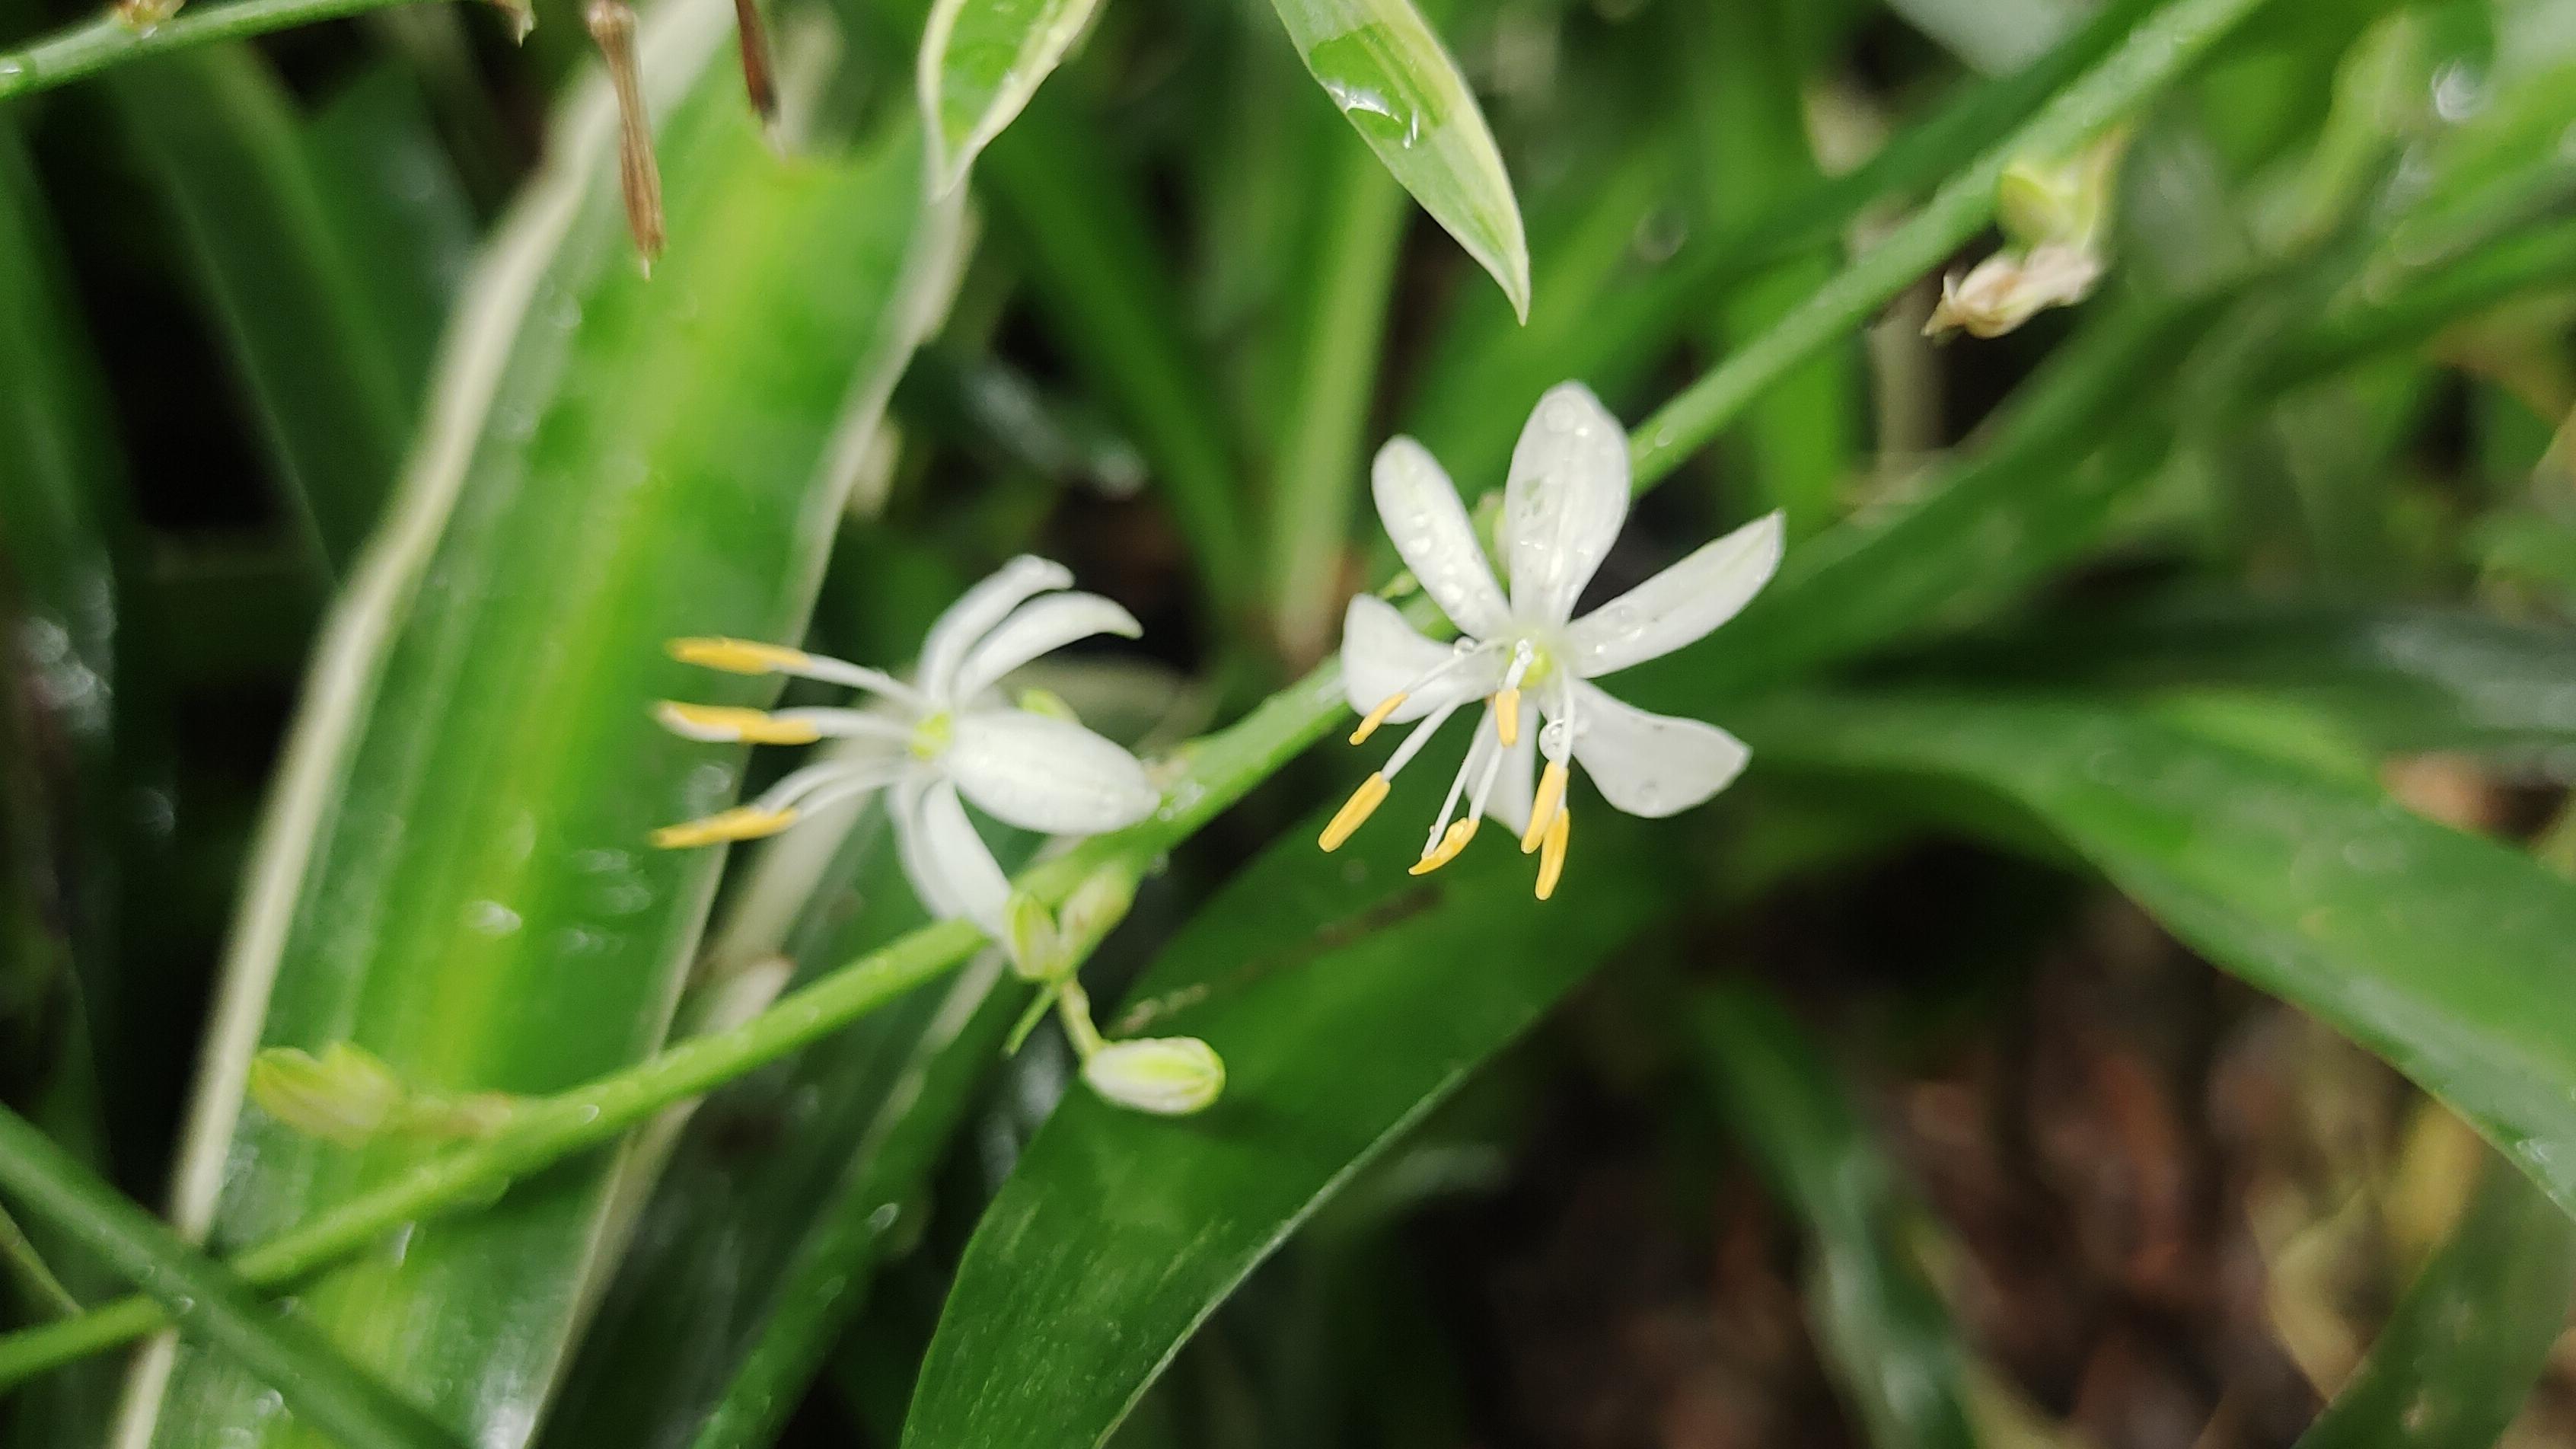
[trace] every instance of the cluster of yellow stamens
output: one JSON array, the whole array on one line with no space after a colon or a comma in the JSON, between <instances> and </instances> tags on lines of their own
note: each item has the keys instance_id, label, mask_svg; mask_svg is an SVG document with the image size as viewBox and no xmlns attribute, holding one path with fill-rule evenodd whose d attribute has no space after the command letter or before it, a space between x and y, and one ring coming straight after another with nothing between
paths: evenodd
<instances>
[{"instance_id":1,"label":"cluster of yellow stamens","mask_svg":"<svg viewBox=\"0 0 2576 1449\"><path fill-rule=\"evenodd\" d=\"M1540 854L1535 890L1538 900L1550 899L1561 877L1570 834L1570 808L1564 803L1569 770L1561 761L1548 760L1536 789L1529 824L1520 841L1522 854ZM1330 820L1319 837L1320 848L1329 853L1342 846L1388 797L1392 783L1387 771L1371 773ZM1417 876L1433 872L1458 857L1477 833L1481 814L1480 804L1465 818L1452 822L1408 872ZM1498 748L1510 748L1518 744L1522 693L1516 684L1507 684L1489 698ZM1349 738L1354 746L1365 742L1409 701L1409 692L1399 690L1379 702L1362 719ZM1400 768L1410 753L1402 750L1391 768Z\"/></svg>"},{"instance_id":2,"label":"cluster of yellow stamens","mask_svg":"<svg viewBox=\"0 0 2576 1449\"><path fill-rule=\"evenodd\" d=\"M666 647L671 656L684 663L740 675L792 675L864 689L901 690L879 673L789 647L756 641L719 637L672 639ZM836 731L819 724L817 718L846 712L828 710L773 713L756 709L665 700L653 709L658 722L674 733L700 741L788 746L811 744ZM680 849L766 837L786 830L801 818L799 801L824 779L821 771L808 769L781 783L787 793L653 831L650 839L659 848Z\"/></svg>"}]
</instances>

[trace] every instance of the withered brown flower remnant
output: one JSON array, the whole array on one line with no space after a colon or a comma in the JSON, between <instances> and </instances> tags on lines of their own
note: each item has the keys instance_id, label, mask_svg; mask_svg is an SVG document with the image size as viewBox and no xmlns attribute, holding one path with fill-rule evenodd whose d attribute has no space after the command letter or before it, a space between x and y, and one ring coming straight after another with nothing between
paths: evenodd
<instances>
[{"instance_id":1,"label":"withered brown flower remnant","mask_svg":"<svg viewBox=\"0 0 2576 1449\"><path fill-rule=\"evenodd\" d=\"M635 45L636 16L631 7L620 0L592 0L584 19L602 53L615 95L620 117L620 182L631 235L647 274L664 249L665 234L658 168L653 148L650 120L642 91Z\"/></svg>"}]
</instances>

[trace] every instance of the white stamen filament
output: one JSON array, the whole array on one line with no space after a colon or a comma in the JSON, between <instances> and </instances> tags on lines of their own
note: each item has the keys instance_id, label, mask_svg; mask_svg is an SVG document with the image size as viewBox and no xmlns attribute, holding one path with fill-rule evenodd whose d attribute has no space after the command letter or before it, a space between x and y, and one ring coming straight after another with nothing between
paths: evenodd
<instances>
[{"instance_id":1,"label":"white stamen filament","mask_svg":"<svg viewBox=\"0 0 2576 1449\"><path fill-rule=\"evenodd\" d=\"M1488 752L1499 759L1500 747L1490 743L1487 732L1479 728L1444 800L1443 806L1429 835L1424 853L1427 857L1439 847L1465 790L1470 773L1478 769ZM1489 706L1486 712L1489 717L1492 713Z\"/></svg>"},{"instance_id":2,"label":"white stamen filament","mask_svg":"<svg viewBox=\"0 0 2576 1449\"><path fill-rule=\"evenodd\" d=\"M754 808L770 813L795 805L810 805L806 798L830 789L838 796L891 783L910 767L910 761L828 761L802 767L781 778L754 802Z\"/></svg>"},{"instance_id":3,"label":"white stamen filament","mask_svg":"<svg viewBox=\"0 0 2576 1449\"><path fill-rule=\"evenodd\" d=\"M1454 651L1448 659L1405 684L1397 693L1404 695L1418 695L1424 689L1472 660L1479 659L1500 647L1499 641L1477 643L1468 649Z\"/></svg>"},{"instance_id":4,"label":"white stamen filament","mask_svg":"<svg viewBox=\"0 0 2576 1449\"><path fill-rule=\"evenodd\" d=\"M927 708L927 699L919 690L881 671L822 656L806 655L801 667L784 672L883 696L917 708Z\"/></svg>"},{"instance_id":5,"label":"white stamen filament","mask_svg":"<svg viewBox=\"0 0 2576 1449\"><path fill-rule=\"evenodd\" d=\"M912 726L879 715L853 709L816 707L788 709L776 712L775 718L809 725L825 738L872 738L898 744L908 744L913 736Z\"/></svg>"},{"instance_id":6,"label":"white stamen filament","mask_svg":"<svg viewBox=\"0 0 2576 1449\"><path fill-rule=\"evenodd\" d=\"M1391 781L1421 749L1441 726L1462 707L1463 701L1442 706L1417 724L1395 750L1379 773Z\"/></svg>"}]
</instances>

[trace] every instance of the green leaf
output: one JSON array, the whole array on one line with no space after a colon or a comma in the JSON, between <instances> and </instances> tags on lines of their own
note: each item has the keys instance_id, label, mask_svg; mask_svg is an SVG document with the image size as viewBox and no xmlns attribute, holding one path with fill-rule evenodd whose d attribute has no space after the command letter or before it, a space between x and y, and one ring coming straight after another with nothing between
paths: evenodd
<instances>
[{"instance_id":1,"label":"green leaf","mask_svg":"<svg viewBox=\"0 0 2576 1449\"><path fill-rule=\"evenodd\" d=\"M959 185L983 148L1009 125L1082 32L1099 0L937 0L929 15L920 48L916 82L925 125L931 137L933 183L945 191Z\"/></svg>"},{"instance_id":2,"label":"green leaf","mask_svg":"<svg viewBox=\"0 0 2576 1449\"><path fill-rule=\"evenodd\" d=\"M1703 1049L1698 1056L1737 1135L1803 1225L1812 1245L1806 1296L1822 1350L1877 1449L1964 1449L1973 1442L1964 1408L1963 1371L1967 1356L1945 1309L1899 1237L1902 1214L1918 1210L1898 1186L1894 1171L1868 1135L1859 1112L1814 1043L1776 998L1753 987L1708 988L1693 1002L1689 1020Z\"/></svg>"},{"instance_id":3,"label":"green leaf","mask_svg":"<svg viewBox=\"0 0 2576 1449\"><path fill-rule=\"evenodd\" d=\"M615 186L613 105L594 76L558 124L554 166L522 201L478 276L434 403L435 422L386 534L330 628L254 865L178 1195L183 1226L211 1223L220 1248L259 1242L398 1174L418 1149L324 1147L240 1106L252 1048L355 1042L424 1092L545 1094L637 1060L661 1043L692 957L722 853L652 851L650 830L721 806L735 791L742 756L668 736L649 717L658 697L747 703L761 685L685 668L662 650L673 635L799 636L859 448L952 273L954 210L923 211L919 137L907 125L857 157L774 155L712 60L728 17L686 10L646 28L644 72L665 103L688 91L658 136L672 249L648 282L634 263ZM596 1156L522 1182L486 1212L418 1225L392 1253L324 1273L298 1295L304 1313L442 1422L479 1442L520 1442L550 1391L616 1222L614 1162ZM193 1354L176 1367L157 1443L277 1443L249 1385Z\"/></svg>"},{"instance_id":4,"label":"green leaf","mask_svg":"<svg viewBox=\"0 0 2576 1449\"><path fill-rule=\"evenodd\" d=\"M263 1383L273 1386L291 1412L349 1449L461 1449L461 1442L374 1385L300 1317L276 1315L237 1278L192 1250L153 1218L82 1167L16 1113L0 1106L0 1183L32 1211L42 1215L161 1302L181 1331L236 1360Z\"/></svg>"},{"instance_id":5,"label":"green leaf","mask_svg":"<svg viewBox=\"0 0 2576 1449\"><path fill-rule=\"evenodd\" d=\"M1499 284L1524 320L1530 305L1529 260L1521 215L1498 149L1472 93L1439 39L1411 0L1272 0L1291 40L1319 84L1396 178Z\"/></svg>"},{"instance_id":6,"label":"green leaf","mask_svg":"<svg viewBox=\"0 0 2576 1449\"><path fill-rule=\"evenodd\" d=\"M983 183L1001 224L996 230L1029 269L1033 299L1055 344L1114 408L1144 457L1153 486L1167 498L1175 522L1186 540L1205 596L1223 605L1243 606L1258 582L1242 507L1243 484L1211 367L1188 330L1172 278L1178 270L1159 245L1137 188L1095 126L1080 112L1041 96L1031 122L1001 139L982 163Z\"/></svg>"},{"instance_id":7,"label":"green leaf","mask_svg":"<svg viewBox=\"0 0 2576 1449\"><path fill-rule=\"evenodd\" d=\"M343 574L382 513L402 467L417 417L432 337L389 320L398 257L364 245L338 195L342 172L324 165L304 138L294 104L262 59L244 47L211 47L117 70L106 83L125 130L160 191L182 249L256 413L284 498L324 574Z\"/></svg>"},{"instance_id":8,"label":"green leaf","mask_svg":"<svg viewBox=\"0 0 2576 1449\"><path fill-rule=\"evenodd\" d=\"M2537 1382L2564 1327L2571 1293L2576 1293L2576 1226L2530 1181L2491 1162L2453 1235L2422 1269L2357 1371L2297 1443L2298 1449L2481 1449L2498 1441Z\"/></svg>"},{"instance_id":9,"label":"green leaf","mask_svg":"<svg viewBox=\"0 0 2576 1449\"><path fill-rule=\"evenodd\" d=\"M1741 706L1728 717L1770 766L1892 773L1962 787L2012 808L2011 817L1979 812L1970 823L2011 840L2026 819L2070 847L2186 943L2257 987L2313 1013L2450 1105L2571 1212L2576 1214L2576 1001L2556 987L2576 966L2576 888L2517 851L2428 822L2366 786L2227 745L2110 705L2072 700L1888 696L1782 698Z\"/></svg>"},{"instance_id":10,"label":"green leaf","mask_svg":"<svg viewBox=\"0 0 2576 1449\"><path fill-rule=\"evenodd\" d=\"M1077 1089L1050 1115L971 1239L923 1368L904 1440L907 1449L1023 1443L1088 1446L1104 1441L1191 1332L1244 1277L1362 1165L1426 1113L1643 924L1664 892L1641 832L1606 810L1577 824L1563 888L1546 904L1530 897L1530 863L1504 839L1482 839L1451 867L1418 879L1405 872L1447 777L1431 762L1405 775L1377 819L1336 855L1315 849L1320 814L1263 854L1167 945L1107 1028L1111 1037L1197 1035L1226 1059L1227 1093L1198 1117L1161 1120L1118 1110Z\"/></svg>"},{"instance_id":11,"label":"green leaf","mask_svg":"<svg viewBox=\"0 0 2576 1449\"><path fill-rule=\"evenodd\" d=\"M997 988L998 958L937 989L917 992L800 1054L793 1064L731 1085L694 1114L583 1348L554 1423L568 1442L671 1447L722 1434L715 1442L765 1443L849 1314L865 1300L885 1241L918 1231L916 1194L998 1051L1022 992ZM903 877L883 812L871 809L837 848L820 820L768 848L734 895L710 957L722 971L784 949L810 978L887 943L926 919ZM796 903L783 933L763 923L782 903ZM1002 850L1006 865L1026 850Z\"/></svg>"},{"instance_id":12,"label":"green leaf","mask_svg":"<svg viewBox=\"0 0 2576 1449\"><path fill-rule=\"evenodd\" d=\"M2576 773L2568 755L2576 740L2576 632L2445 608L2350 605L2215 597L2182 599L2096 617L2056 619L1969 640L1908 663L1907 673L2023 684L2110 686L2154 690L2218 688L2253 691L2272 701L2295 700L2348 722L2384 750L2474 750L2533 765L2554 776Z\"/></svg>"}]
</instances>

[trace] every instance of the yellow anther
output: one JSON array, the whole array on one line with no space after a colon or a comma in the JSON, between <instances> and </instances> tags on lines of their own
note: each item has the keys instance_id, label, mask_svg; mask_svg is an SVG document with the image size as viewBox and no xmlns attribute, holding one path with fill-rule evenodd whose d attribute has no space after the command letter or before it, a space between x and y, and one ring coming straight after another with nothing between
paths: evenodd
<instances>
[{"instance_id":1,"label":"yellow anther","mask_svg":"<svg viewBox=\"0 0 2576 1449\"><path fill-rule=\"evenodd\" d=\"M1450 862L1460 854L1476 832L1478 822L1472 818L1453 823L1436 847L1409 869L1409 873L1416 876L1427 874Z\"/></svg>"},{"instance_id":2,"label":"yellow anther","mask_svg":"<svg viewBox=\"0 0 2576 1449\"><path fill-rule=\"evenodd\" d=\"M754 675L802 669L810 662L810 657L801 650L765 643L728 638L680 638L669 641L667 648L672 657L682 662L733 673Z\"/></svg>"},{"instance_id":3,"label":"yellow anther","mask_svg":"<svg viewBox=\"0 0 2576 1449\"><path fill-rule=\"evenodd\" d=\"M722 742L737 741L759 744L806 744L819 739L819 731L809 722L782 718L753 709L664 701L656 707L657 718L670 730L693 739Z\"/></svg>"},{"instance_id":4,"label":"yellow anther","mask_svg":"<svg viewBox=\"0 0 2576 1449\"><path fill-rule=\"evenodd\" d=\"M1521 695L1518 687L1508 687L1497 692L1492 698L1496 714L1496 729L1499 743L1507 748L1516 745L1519 734Z\"/></svg>"},{"instance_id":5,"label":"yellow anther","mask_svg":"<svg viewBox=\"0 0 2576 1449\"><path fill-rule=\"evenodd\" d=\"M1528 824L1520 841L1521 852L1526 855L1539 849L1560 811L1568 781L1568 770L1561 762L1550 760L1543 770L1534 798Z\"/></svg>"},{"instance_id":6,"label":"yellow anther","mask_svg":"<svg viewBox=\"0 0 2576 1449\"><path fill-rule=\"evenodd\" d=\"M652 833L652 843L659 848L678 849L717 843L761 838L784 830L796 822L799 813L792 807L770 810L755 806L740 806L698 820L661 828Z\"/></svg>"},{"instance_id":7,"label":"yellow anther","mask_svg":"<svg viewBox=\"0 0 2576 1449\"><path fill-rule=\"evenodd\" d=\"M1570 809L1560 809L1546 831L1535 888L1536 898L1543 901L1551 897L1560 879L1564 865L1570 831Z\"/></svg>"},{"instance_id":8,"label":"yellow anther","mask_svg":"<svg viewBox=\"0 0 2576 1449\"><path fill-rule=\"evenodd\" d=\"M1330 852L1339 848L1387 797L1391 784L1383 774L1373 772L1355 791L1327 825L1318 840L1323 851Z\"/></svg>"},{"instance_id":9,"label":"yellow anther","mask_svg":"<svg viewBox=\"0 0 2576 1449\"><path fill-rule=\"evenodd\" d=\"M1378 703L1363 719L1359 725L1349 737L1349 743L1356 745L1364 742L1396 712L1410 698L1406 691L1398 691Z\"/></svg>"}]
</instances>

